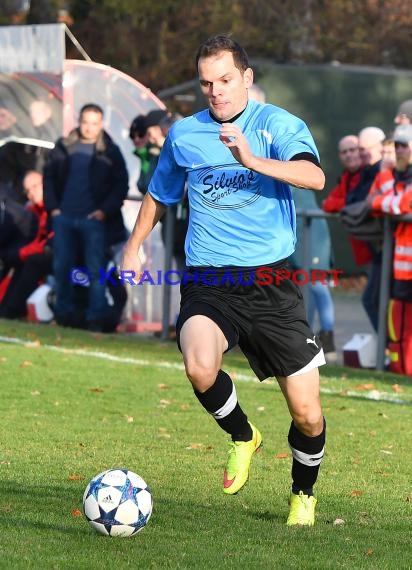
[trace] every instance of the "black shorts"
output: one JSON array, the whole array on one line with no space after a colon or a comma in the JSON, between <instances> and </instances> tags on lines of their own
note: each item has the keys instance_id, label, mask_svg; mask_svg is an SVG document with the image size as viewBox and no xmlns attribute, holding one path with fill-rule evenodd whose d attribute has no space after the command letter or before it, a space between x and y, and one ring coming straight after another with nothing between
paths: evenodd
<instances>
[{"instance_id":1,"label":"black shorts","mask_svg":"<svg viewBox=\"0 0 412 570\"><path fill-rule=\"evenodd\" d=\"M228 351L238 344L259 380L263 380L268 377L289 376L299 371L307 365L319 354L321 345L307 323L302 292L292 279L274 278L271 284L269 276L277 275L284 270L292 271L286 260L265 266L265 278L262 280L262 268L256 267L243 268L235 267L213 268L199 267L188 269L188 278L181 281L181 307L177 325L177 341L180 349L179 341L180 331L185 321L195 315L205 315L215 322L223 332L228 342ZM205 276L210 277L211 284L207 284Z\"/></svg>"}]
</instances>

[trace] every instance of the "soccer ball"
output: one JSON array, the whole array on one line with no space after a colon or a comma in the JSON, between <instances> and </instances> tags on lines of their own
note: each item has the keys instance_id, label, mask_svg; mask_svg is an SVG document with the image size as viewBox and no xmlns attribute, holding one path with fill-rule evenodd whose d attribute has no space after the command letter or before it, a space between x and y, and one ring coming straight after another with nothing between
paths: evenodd
<instances>
[{"instance_id":1,"label":"soccer ball","mask_svg":"<svg viewBox=\"0 0 412 570\"><path fill-rule=\"evenodd\" d=\"M152 512L153 503L152 496L145 481L138 474L126 469L109 469L95 476L86 487L83 497L83 507L85 516L95 530L104 535L126 537L133 536L143 529L149 520Z\"/></svg>"}]
</instances>

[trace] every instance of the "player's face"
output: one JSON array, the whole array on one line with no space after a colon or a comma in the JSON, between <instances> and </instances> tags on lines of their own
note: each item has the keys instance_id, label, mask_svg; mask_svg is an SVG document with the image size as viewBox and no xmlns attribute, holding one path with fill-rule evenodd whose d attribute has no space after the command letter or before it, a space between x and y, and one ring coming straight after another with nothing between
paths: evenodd
<instances>
[{"instance_id":1,"label":"player's face","mask_svg":"<svg viewBox=\"0 0 412 570\"><path fill-rule=\"evenodd\" d=\"M209 108L215 117L223 122L232 119L234 116L243 111L247 104L248 98L248 88L252 85L253 79L253 71L249 68L243 73L234 65L232 52L223 51L215 56L199 59L198 66L199 80L202 91L208 102Z\"/></svg>"},{"instance_id":2,"label":"player's face","mask_svg":"<svg viewBox=\"0 0 412 570\"><path fill-rule=\"evenodd\" d=\"M80 119L79 126L81 137L84 142L91 143L95 143L97 140L101 131L103 130L103 117L100 113L93 111L86 111L81 115Z\"/></svg>"}]
</instances>

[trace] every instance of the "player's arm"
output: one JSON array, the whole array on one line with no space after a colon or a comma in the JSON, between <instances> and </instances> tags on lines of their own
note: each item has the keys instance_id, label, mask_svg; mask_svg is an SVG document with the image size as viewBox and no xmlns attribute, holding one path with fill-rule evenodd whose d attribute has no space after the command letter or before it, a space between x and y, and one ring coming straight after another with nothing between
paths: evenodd
<instances>
[{"instance_id":1,"label":"player's arm","mask_svg":"<svg viewBox=\"0 0 412 570\"><path fill-rule=\"evenodd\" d=\"M246 165L249 169L281 181L299 188L305 188L313 190L323 190L325 183L325 176L323 171L319 165L310 160L304 159L283 161L267 158L252 156L250 164Z\"/></svg>"},{"instance_id":2,"label":"player's arm","mask_svg":"<svg viewBox=\"0 0 412 570\"><path fill-rule=\"evenodd\" d=\"M138 253L141 246L159 220L166 210L166 206L152 197L150 193L147 193L143 200L132 232L124 247L120 267L120 271L127 272L133 271L136 278L140 272L140 265L138 257Z\"/></svg>"},{"instance_id":3,"label":"player's arm","mask_svg":"<svg viewBox=\"0 0 412 570\"><path fill-rule=\"evenodd\" d=\"M323 190L325 183L325 175L318 162L316 157L310 153L303 153L294 157L290 160L284 161L268 158L255 156L252 152L245 136L243 135L238 126L232 123L223 123L220 132L220 139L231 151L235 159L245 167L258 173L281 181L299 188L305 188L313 190Z\"/></svg>"}]
</instances>

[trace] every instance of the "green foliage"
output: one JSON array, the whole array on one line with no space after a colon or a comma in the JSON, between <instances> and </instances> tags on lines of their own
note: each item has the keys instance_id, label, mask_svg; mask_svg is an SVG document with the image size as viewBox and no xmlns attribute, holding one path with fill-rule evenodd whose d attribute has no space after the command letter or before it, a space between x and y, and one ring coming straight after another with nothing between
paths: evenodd
<instances>
[{"instance_id":1,"label":"green foliage","mask_svg":"<svg viewBox=\"0 0 412 570\"><path fill-rule=\"evenodd\" d=\"M93 60L113 66L132 76L155 91L190 80L194 77L193 56L199 44L209 36L218 33L230 33L246 47L251 57L264 57L276 62L323 63L333 61L353 64L394 66L407 69L412 67L412 13L408 2L401 0L360 0L356 2L345 0L306 0L302 2L275 0L264 2L260 0L165 0L159 3L148 0L52 0L32 0L26 23L41 23L56 20L58 9L68 8L74 21L71 30ZM12 0L6 0L5 14L0 14L0 24L13 22L11 11L6 9ZM69 46L68 57L78 57L76 51Z\"/></svg>"},{"instance_id":2,"label":"green foliage","mask_svg":"<svg viewBox=\"0 0 412 570\"><path fill-rule=\"evenodd\" d=\"M323 404L328 422L328 444L317 491L319 502L317 523L313 529L287 529L286 524L290 463L290 453L286 438L290 420L282 396L274 382L254 383L242 354L234 352L227 356L224 367L235 377L240 401L264 434L264 451L253 460L250 484L236 497L226 497L220 488L226 451L226 438L200 407L185 379L180 356L174 344L122 335L104 336L50 326L38 326L0 321L0 336L15 337L15 343L0 343L0 374L2 382L0 425L3 440L0 455L0 567L9 569L51 568L76 570L109 568L210 569L326 569L330 568L389 569L407 568L407 553L410 549L411 498L409 441L405 430L412 420L412 387L407 379L386 374L327 367L323 370ZM107 468L125 466L144 476L154 495L154 513L147 527L132 539L109 539L95 534L81 515L82 494L90 477ZM370 399L374 393L400 398L404 405Z\"/></svg>"}]
</instances>

